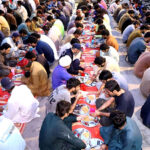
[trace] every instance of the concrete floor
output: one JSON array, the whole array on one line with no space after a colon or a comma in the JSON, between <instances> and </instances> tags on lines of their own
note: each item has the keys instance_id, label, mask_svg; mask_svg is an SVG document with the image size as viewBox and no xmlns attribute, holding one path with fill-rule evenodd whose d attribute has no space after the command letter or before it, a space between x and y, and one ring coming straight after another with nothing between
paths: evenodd
<instances>
[{"instance_id":1,"label":"concrete floor","mask_svg":"<svg viewBox=\"0 0 150 150\"><path fill-rule=\"evenodd\" d=\"M125 46L122 42L122 37L120 33L114 28L118 26L117 25L114 21L110 15L111 20L112 32L113 34L116 38L119 43L120 49L119 47L120 60L119 64L121 69L121 74L127 79L130 91L131 91L135 99L135 105L136 103L135 111L133 117L137 124L140 129L143 136L143 150L150 150L150 129L144 126L141 121L140 114L140 110L145 101L145 99L142 95L139 89L139 84L140 86L141 79L137 78L133 73L133 66L132 66L125 61L126 50L127 50ZM38 99L40 103L40 113L41 117L33 120L29 123L27 125L23 134L24 139L25 139L27 144L28 150L39 150L38 145L38 139L40 128L42 124L43 118L44 120L46 108L47 99L46 97L44 98L40 98Z\"/></svg>"}]
</instances>

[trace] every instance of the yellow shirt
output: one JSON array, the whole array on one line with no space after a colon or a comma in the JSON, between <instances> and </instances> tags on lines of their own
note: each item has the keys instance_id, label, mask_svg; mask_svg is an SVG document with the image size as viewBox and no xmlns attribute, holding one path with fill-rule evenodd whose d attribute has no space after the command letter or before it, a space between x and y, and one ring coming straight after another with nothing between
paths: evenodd
<instances>
[{"instance_id":1,"label":"yellow shirt","mask_svg":"<svg viewBox=\"0 0 150 150\"><path fill-rule=\"evenodd\" d=\"M138 29L137 29L133 31L130 35L127 41L127 45L125 46L129 47L131 43L134 39L138 37L142 37L142 34L140 30Z\"/></svg>"},{"instance_id":2,"label":"yellow shirt","mask_svg":"<svg viewBox=\"0 0 150 150\"><path fill-rule=\"evenodd\" d=\"M121 30L124 22L129 18L130 18L130 15L127 13L125 13L121 18L118 24L119 31L120 30Z\"/></svg>"},{"instance_id":3,"label":"yellow shirt","mask_svg":"<svg viewBox=\"0 0 150 150\"><path fill-rule=\"evenodd\" d=\"M0 16L0 30L4 31L2 30L6 28L9 30L10 30L9 24L8 23L6 19L2 16Z\"/></svg>"}]
</instances>

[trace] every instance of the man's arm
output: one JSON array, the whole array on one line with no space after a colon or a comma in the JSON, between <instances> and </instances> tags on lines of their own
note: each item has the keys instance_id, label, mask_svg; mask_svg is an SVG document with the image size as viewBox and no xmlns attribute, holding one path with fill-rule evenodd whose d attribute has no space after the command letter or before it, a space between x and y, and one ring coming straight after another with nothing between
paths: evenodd
<instances>
[{"instance_id":1,"label":"man's arm","mask_svg":"<svg viewBox=\"0 0 150 150\"><path fill-rule=\"evenodd\" d=\"M74 103L72 105L70 111L71 114L75 108L75 105L76 107L78 100L83 96L80 92L76 97L76 99Z\"/></svg>"},{"instance_id":2,"label":"man's arm","mask_svg":"<svg viewBox=\"0 0 150 150\"><path fill-rule=\"evenodd\" d=\"M104 103L98 110L101 111L105 109L111 105L115 100L114 97L112 97Z\"/></svg>"},{"instance_id":3,"label":"man's arm","mask_svg":"<svg viewBox=\"0 0 150 150\"><path fill-rule=\"evenodd\" d=\"M83 141L76 137L75 136L69 128L64 125L60 128L61 127L57 128L57 130L58 136L57 134L58 138L59 138L70 143L71 144L75 147L79 149L85 149L86 147L85 143Z\"/></svg>"}]
</instances>

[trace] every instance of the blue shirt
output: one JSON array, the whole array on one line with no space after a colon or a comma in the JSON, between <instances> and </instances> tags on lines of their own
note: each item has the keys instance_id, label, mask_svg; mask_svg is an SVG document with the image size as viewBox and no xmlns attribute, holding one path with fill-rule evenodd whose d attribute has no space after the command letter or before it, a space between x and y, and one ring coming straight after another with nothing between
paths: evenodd
<instances>
[{"instance_id":1,"label":"blue shirt","mask_svg":"<svg viewBox=\"0 0 150 150\"><path fill-rule=\"evenodd\" d=\"M123 38L122 39L124 43L127 42L129 36L133 31L134 29L135 31L135 28L133 24L132 24L128 26L127 26L125 30L123 32Z\"/></svg>"},{"instance_id":2,"label":"blue shirt","mask_svg":"<svg viewBox=\"0 0 150 150\"><path fill-rule=\"evenodd\" d=\"M127 119L125 127L121 130L117 129L112 125L107 127L101 127L100 129L100 133L104 140L105 144L109 145L108 146L108 150L141 150L142 148L142 136L138 127L134 120L130 119L132 118L127 117L126 119Z\"/></svg>"},{"instance_id":3,"label":"blue shirt","mask_svg":"<svg viewBox=\"0 0 150 150\"><path fill-rule=\"evenodd\" d=\"M54 61L54 54L52 49L47 43L40 40L37 42L36 50L38 53L39 54L44 54L44 55L48 62L53 63Z\"/></svg>"},{"instance_id":4,"label":"blue shirt","mask_svg":"<svg viewBox=\"0 0 150 150\"><path fill-rule=\"evenodd\" d=\"M21 23L18 27L17 31L18 30L19 31L23 29L25 29L26 30L28 35L32 34L30 33L32 32L29 32L28 28L26 24L27 23Z\"/></svg>"},{"instance_id":5,"label":"blue shirt","mask_svg":"<svg viewBox=\"0 0 150 150\"><path fill-rule=\"evenodd\" d=\"M65 82L71 78L73 77L67 72L67 70L65 68L59 65L57 66L56 66L52 74L52 86L53 90L60 86L60 85L65 84L67 83Z\"/></svg>"},{"instance_id":6,"label":"blue shirt","mask_svg":"<svg viewBox=\"0 0 150 150\"><path fill-rule=\"evenodd\" d=\"M134 110L135 103L134 100L132 93L130 91L126 90L124 94L123 92L120 96L114 96L115 99L116 109L120 111L125 113L128 117L132 117Z\"/></svg>"},{"instance_id":7,"label":"blue shirt","mask_svg":"<svg viewBox=\"0 0 150 150\"><path fill-rule=\"evenodd\" d=\"M126 80L120 73L116 72L112 72L113 77L118 83L120 87L121 88L125 90L128 90L128 84Z\"/></svg>"},{"instance_id":8,"label":"blue shirt","mask_svg":"<svg viewBox=\"0 0 150 150\"><path fill-rule=\"evenodd\" d=\"M65 16L61 14L57 19L60 19L62 22L66 31L68 23L66 17Z\"/></svg>"},{"instance_id":9,"label":"blue shirt","mask_svg":"<svg viewBox=\"0 0 150 150\"><path fill-rule=\"evenodd\" d=\"M144 104L141 109L141 117L143 121L143 124L148 127L150 128L150 94L149 96Z\"/></svg>"},{"instance_id":10,"label":"blue shirt","mask_svg":"<svg viewBox=\"0 0 150 150\"><path fill-rule=\"evenodd\" d=\"M135 38L130 45L130 47L128 49L127 53L128 57L128 61L132 64L136 64L135 63L138 59L141 54L145 51L146 47L145 42L143 37L137 37L139 38Z\"/></svg>"}]
</instances>

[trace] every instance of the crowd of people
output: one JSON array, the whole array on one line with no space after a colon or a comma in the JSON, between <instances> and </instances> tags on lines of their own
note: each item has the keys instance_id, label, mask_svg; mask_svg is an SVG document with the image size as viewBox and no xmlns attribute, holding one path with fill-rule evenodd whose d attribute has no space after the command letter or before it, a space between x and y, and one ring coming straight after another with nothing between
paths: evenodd
<instances>
[{"instance_id":1,"label":"crowd of people","mask_svg":"<svg viewBox=\"0 0 150 150\"><path fill-rule=\"evenodd\" d=\"M78 150L86 148L86 143L74 135L72 131L72 123L80 121L86 116L75 116L73 112L78 102L83 95L81 89L81 81L75 77L79 75L83 74L85 69L81 64L86 61L81 57L85 47L83 45L84 41L81 37L85 34L85 26L84 22L92 22L91 29L98 41L99 49L95 55L95 59L92 63L94 69L94 73L91 78L91 82L96 82L96 86L98 90L96 94L96 111L89 114L94 117L100 117L100 134L105 141L101 146L100 150L142 150L142 135L136 123L132 118L135 106L135 100L128 88L128 84L124 76L120 74L119 59L119 46L118 42L112 33L110 22L110 14L118 25L118 29L122 34L122 41L127 47L127 54L125 60L132 65L134 65L134 73L138 78L142 78L140 86L141 93L145 96L147 100L141 109L141 116L144 125L150 128L150 61L150 11L144 6L140 0L132 0L128 3L120 3L120 0L116 0L112 2L107 1L108 6L104 0L98 0L95 2L88 0L78 3L77 8L74 0L0 0L0 80L1 82L0 95L1 100L6 93L8 101L6 105L0 107L0 128L2 132L0 134L0 150L24 150L29 148L24 139L15 126L16 123L28 123L39 116L39 104L38 97L47 97L46 116L41 127L39 135L39 150ZM21 73L22 75L19 86L14 83L13 76Z\"/></svg>"}]
</instances>

